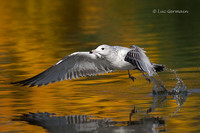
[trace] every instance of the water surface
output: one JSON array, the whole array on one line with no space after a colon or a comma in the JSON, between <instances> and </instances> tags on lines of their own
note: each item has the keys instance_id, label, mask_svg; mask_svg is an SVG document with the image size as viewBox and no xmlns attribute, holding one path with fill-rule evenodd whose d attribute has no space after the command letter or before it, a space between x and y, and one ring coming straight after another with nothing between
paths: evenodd
<instances>
[{"instance_id":1,"label":"water surface","mask_svg":"<svg viewBox=\"0 0 200 133\"><path fill-rule=\"evenodd\" d=\"M31 112L37 113L37 111L55 113L61 116L74 115L93 115L100 119L105 118L109 118L115 121L128 121L130 112L135 106L140 111L131 119L138 120L148 117L158 117L165 120L165 124L154 131L160 132L159 128L164 129L163 131L171 133L184 132L200 132L200 95L199 91L200 87L200 44L200 32L198 7L199 3L176 0L172 2L167 1L163 2L154 1L150 2L141 2L136 0L126 1L99 1L79 0L75 1L63 0L50 2L46 0L26 1L13 0L12 2L8 1L1 1L0 10L0 132L46 132L46 130L40 126L29 124L23 121L13 121L14 117ZM54 64L63 57L76 51L88 51L95 48L102 43L106 43L112 45L119 45L128 47L133 44L145 48L150 59L153 63L165 64L168 68L175 69L190 93L185 97L176 98L176 96L156 97L151 95L153 85L141 77L134 82L129 79L126 71L92 77L81 78L77 80L59 82L38 88L36 87L31 88L18 86L7 84L11 82L26 79L44 70ZM172 72L167 71L159 74L159 78L163 81L167 89L171 89L175 87L177 82L176 77ZM164 14L152 13L152 9L181 9L190 11L186 14ZM132 71L133 76L138 76L142 74L136 71ZM147 114L146 112L150 107L154 107L153 111Z\"/></svg>"}]
</instances>

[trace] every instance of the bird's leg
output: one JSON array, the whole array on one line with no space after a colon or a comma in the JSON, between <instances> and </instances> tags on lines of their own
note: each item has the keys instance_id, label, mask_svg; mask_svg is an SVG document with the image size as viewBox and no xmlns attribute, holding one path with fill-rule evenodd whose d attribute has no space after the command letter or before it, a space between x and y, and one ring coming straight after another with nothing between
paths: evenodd
<instances>
[{"instance_id":1,"label":"bird's leg","mask_svg":"<svg viewBox=\"0 0 200 133\"><path fill-rule=\"evenodd\" d=\"M153 108L151 107L149 109L148 108L146 112L147 114L153 112Z\"/></svg>"},{"instance_id":2,"label":"bird's leg","mask_svg":"<svg viewBox=\"0 0 200 133\"><path fill-rule=\"evenodd\" d=\"M132 79L133 83L136 78L132 76L131 75L129 70L128 69L128 74L130 79Z\"/></svg>"},{"instance_id":3,"label":"bird's leg","mask_svg":"<svg viewBox=\"0 0 200 133\"><path fill-rule=\"evenodd\" d=\"M134 109L130 111L132 112L129 114L129 122L130 126L132 122L131 119L133 114L136 113L137 113L137 111L134 105Z\"/></svg>"},{"instance_id":4,"label":"bird's leg","mask_svg":"<svg viewBox=\"0 0 200 133\"><path fill-rule=\"evenodd\" d=\"M142 72L143 75L148 82L151 83L151 79L146 76L148 75L143 73L145 72Z\"/></svg>"}]
</instances>

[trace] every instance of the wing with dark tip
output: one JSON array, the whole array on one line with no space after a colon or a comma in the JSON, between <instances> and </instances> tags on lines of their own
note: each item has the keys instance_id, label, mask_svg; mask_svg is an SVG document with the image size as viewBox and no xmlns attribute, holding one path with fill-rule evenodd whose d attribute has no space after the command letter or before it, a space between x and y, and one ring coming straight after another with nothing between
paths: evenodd
<instances>
[{"instance_id":1,"label":"wing with dark tip","mask_svg":"<svg viewBox=\"0 0 200 133\"><path fill-rule=\"evenodd\" d=\"M28 85L31 87L38 85L38 86L45 85L56 82L56 81L60 81L65 80L63 79L69 80L73 78L75 79L76 78L88 76L94 76L92 75L102 74L110 72L113 72L114 70L113 68L108 61L100 57L100 55L94 54L89 54L89 52L77 52L65 57L54 65L49 68L43 72L33 77L22 81L15 82L12 84L21 84L25 86Z\"/></svg>"},{"instance_id":2,"label":"wing with dark tip","mask_svg":"<svg viewBox=\"0 0 200 133\"><path fill-rule=\"evenodd\" d=\"M130 47L132 48L127 54L125 58L125 62L126 61L130 63L135 66L136 66L137 69L141 71L145 72L149 74L149 76L154 76L152 75L156 73L153 65L150 61L148 57L146 56L145 51L141 48L137 46L133 45Z\"/></svg>"}]
</instances>

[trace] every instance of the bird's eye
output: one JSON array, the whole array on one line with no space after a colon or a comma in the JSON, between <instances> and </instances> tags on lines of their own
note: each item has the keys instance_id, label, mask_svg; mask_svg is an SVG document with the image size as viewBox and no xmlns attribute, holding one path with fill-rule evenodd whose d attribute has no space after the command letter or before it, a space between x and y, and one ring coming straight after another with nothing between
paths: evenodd
<instances>
[{"instance_id":1,"label":"bird's eye","mask_svg":"<svg viewBox=\"0 0 200 133\"><path fill-rule=\"evenodd\" d=\"M103 50L106 48L101 48Z\"/></svg>"}]
</instances>

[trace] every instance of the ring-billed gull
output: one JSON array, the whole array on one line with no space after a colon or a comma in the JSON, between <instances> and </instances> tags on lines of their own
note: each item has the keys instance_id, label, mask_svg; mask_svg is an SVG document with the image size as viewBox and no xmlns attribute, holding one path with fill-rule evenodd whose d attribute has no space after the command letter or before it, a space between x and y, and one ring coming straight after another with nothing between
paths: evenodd
<instances>
[{"instance_id":1,"label":"ring-billed gull","mask_svg":"<svg viewBox=\"0 0 200 133\"><path fill-rule=\"evenodd\" d=\"M93 76L98 74L102 74L106 73L113 72L116 70L128 70L129 78L130 78L134 81L135 78L130 75L129 70L136 70L136 69L140 71L144 74L145 71L149 76L153 76L156 72L163 71L164 69L164 65L157 64L151 63L149 59L146 55L144 50L136 45L132 45L131 48L124 47L118 46L111 46L104 44L99 46L95 49L88 52L76 52L69 55L65 57L59 61L57 63L46 70L35 76L25 80L16 82L12 82L15 84L21 84L25 86L28 85L31 87L36 86L46 85L50 83L53 83L57 81L61 81L65 79L68 80L86 76Z\"/></svg>"}]
</instances>

